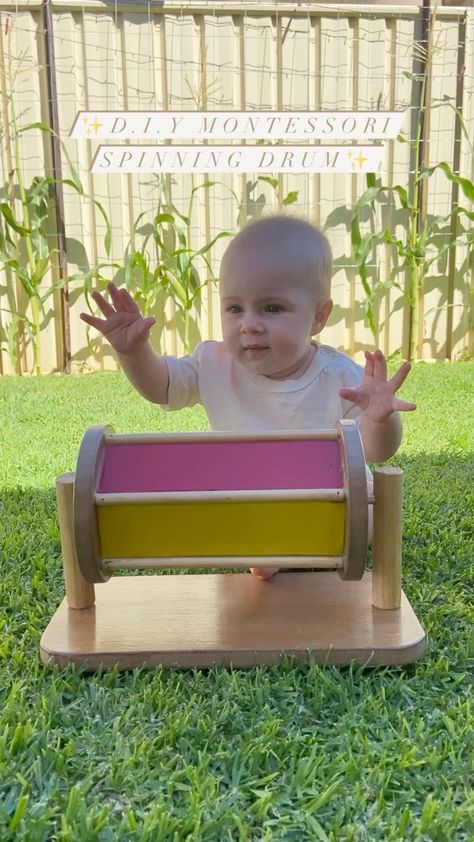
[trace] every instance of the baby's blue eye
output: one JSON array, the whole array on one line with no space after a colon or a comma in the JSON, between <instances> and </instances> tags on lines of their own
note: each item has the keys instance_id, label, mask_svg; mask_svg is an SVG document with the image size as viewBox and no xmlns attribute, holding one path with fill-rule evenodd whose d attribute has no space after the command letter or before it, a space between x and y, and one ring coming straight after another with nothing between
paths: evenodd
<instances>
[{"instance_id":1,"label":"baby's blue eye","mask_svg":"<svg viewBox=\"0 0 474 842\"><path fill-rule=\"evenodd\" d=\"M232 305L228 307L228 312L232 313L233 314L237 314L242 312L242 308L240 306L236 305Z\"/></svg>"}]
</instances>

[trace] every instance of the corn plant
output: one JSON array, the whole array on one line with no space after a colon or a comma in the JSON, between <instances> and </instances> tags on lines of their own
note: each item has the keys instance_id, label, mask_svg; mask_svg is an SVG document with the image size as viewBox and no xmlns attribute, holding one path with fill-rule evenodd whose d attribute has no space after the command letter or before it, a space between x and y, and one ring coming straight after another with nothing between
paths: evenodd
<instances>
[{"instance_id":1,"label":"corn plant","mask_svg":"<svg viewBox=\"0 0 474 842\"><path fill-rule=\"evenodd\" d=\"M20 332L29 334L33 352L33 369L38 374L40 370L40 337L41 318L45 316L44 305L49 290L45 293L40 291L43 280L51 268L57 250L50 248L47 232L47 222L51 212L51 192L52 180L42 176L34 177L29 187L26 186L20 149L20 138L23 133L38 128L43 131L51 130L41 122L19 127L12 94L18 77L28 72L24 67L28 57L25 50L19 57L15 67L10 60L7 65L2 52L2 62L0 69L3 88L0 93L6 106L8 121L4 127L2 142L7 164L8 178L0 194L0 267L4 269L7 279L16 278L27 297L30 306L28 314L19 312L15 305L16 293L11 289L10 323L7 329L8 352L15 365L17 340Z\"/></svg>"},{"instance_id":2,"label":"corn plant","mask_svg":"<svg viewBox=\"0 0 474 842\"><path fill-rule=\"evenodd\" d=\"M45 301L52 293L57 284L41 291L42 282L51 267L58 250L50 247L46 229L50 208L52 178L34 177L31 184L28 188L24 186L20 168L16 168L12 176L16 175L19 195L19 213L15 213L11 206L6 202L0 202L0 263L3 268L17 277L29 300L31 317L13 311L9 339L9 351L13 349L13 336L21 322L26 327L31 339L33 351L33 366L36 373L41 371L40 350L40 339L41 319L45 317Z\"/></svg>"},{"instance_id":3,"label":"corn plant","mask_svg":"<svg viewBox=\"0 0 474 842\"><path fill-rule=\"evenodd\" d=\"M405 72L405 76L420 84L420 115L415 138L409 142L400 134L398 142L409 143L414 152L414 166L409 183L386 186L377 181L374 174L367 174L367 188L355 204L350 225L352 248L357 269L365 293L364 308L367 322L376 343L378 336L376 305L380 292L389 287L396 287L409 303L409 343L408 354L410 361L416 358L420 315L420 294L431 267L435 262L441 264L447 253L457 245L466 245L471 253L473 246L472 228L458 236L456 222L462 216L473 222L474 214L470 208L458 205L443 215L428 215L420 202L424 183L438 169L452 182L458 185L468 203L474 203L474 185L472 179L460 176L445 161L429 167L423 165L422 158L423 123L429 108L426 102L426 91L433 56L438 48L430 35L427 48L416 45L414 56L423 62L424 72L420 74ZM383 243L389 245L395 258L392 276L383 280L370 278L369 264L376 265L378 248ZM391 205L404 217L403 236L398 236L392 231L377 225L378 217L376 202ZM406 273L408 283L402 287L397 278L399 272ZM369 218L370 230L363 233L360 224ZM455 110L469 144L470 140L457 108ZM442 102L438 107L450 104Z\"/></svg>"},{"instance_id":4,"label":"corn plant","mask_svg":"<svg viewBox=\"0 0 474 842\"><path fill-rule=\"evenodd\" d=\"M28 335L33 354L33 371L38 375L41 370L41 327L47 316L45 306L47 301L54 292L67 285L74 277L64 277L47 284L47 277L57 275L57 257L59 249L51 246L51 232L56 229L55 187L57 183L67 185L80 195L87 197L63 143L61 147L68 163L70 177L58 180L44 175L36 175L27 187L20 145L21 136L32 130L52 137L53 131L49 125L41 122L19 125L24 113L17 115L13 95L18 77L31 71L26 51L19 54L16 66L1 59L0 72L3 88L0 93L5 105L8 118L1 139L8 172L7 182L0 190L0 269L4 270L8 285L15 278L28 301L26 312L20 312L17 291L10 287L10 307L1 311L7 313L7 352L15 367L20 336ZM91 199L106 221L105 247L109 255L111 237L110 224L100 203Z\"/></svg>"},{"instance_id":5,"label":"corn plant","mask_svg":"<svg viewBox=\"0 0 474 842\"><path fill-rule=\"evenodd\" d=\"M173 202L168 178L160 178L158 183L160 192L158 207L151 222L140 225L147 213L141 214L134 224L131 239L126 250L124 263L120 270L123 275L125 284L146 315L150 313L160 295L172 300L181 317L183 330L183 344L186 351L190 350L190 319L193 310L199 310L202 303L202 292L206 286L217 281L208 254L218 239L231 236L231 232L223 230L199 248L194 248L192 241L192 216L194 204L198 191L211 189L215 182L207 181L192 187L186 213L182 213ZM137 233L144 237L139 249L134 246Z\"/></svg>"},{"instance_id":6,"label":"corn plant","mask_svg":"<svg viewBox=\"0 0 474 842\"><path fill-rule=\"evenodd\" d=\"M17 130L15 137L15 168L9 175L11 188L8 192L18 197L15 202L0 201L0 267L18 279L29 303L30 315L22 314L14 309L10 309L10 324L7 332L9 355L14 362L19 328L23 325L30 338L33 354L33 370L38 375L41 370L41 348L40 337L42 321L46 318L45 304L52 294L72 281L83 278L82 274L64 277L44 287L44 281L49 272L55 270L58 249L51 246L51 235L47 232L54 228L56 220L54 204L54 179L44 176L35 176L29 187L25 186L18 144L19 133L31 129L38 129L47 133L52 133L51 127L37 122ZM76 172L70 163L72 178L60 180L62 184L71 187L82 196L86 196ZM105 246L108 254L110 249L111 235L110 225L104 210L96 200L92 200L104 217L106 224ZM98 273L95 268L91 274Z\"/></svg>"},{"instance_id":7,"label":"corn plant","mask_svg":"<svg viewBox=\"0 0 474 842\"><path fill-rule=\"evenodd\" d=\"M446 254L457 245L465 245L472 252L474 241L472 229L465 231L465 236L450 236L451 224L456 217L464 216L474 222L474 212L465 207L459 205L444 215L427 215L419 227L419 208L409 200L407 189L400 185L386 186L371 183L357 202L351 219L351 238L354 256L365 294L364 306L367 322L376 342L378 333L376 314L377 297L382 290L394 286L407 299L410 310L410 327L409 360L416 358L419 321L419 296L433 263L441 263ZM405 213L406 224L403 228L405 235L400 237L387 229L366 232L362 234L360 224L364 209L370 208L372 216L376 215L375 200L388 202L391 195L395 206ZM374 261L374 252L382 242L392 246L396 259L392 277L388 280L372 282L369 276L368 263ZM470 203L474 203L474 184L469 179L456 175L445 161L432 167L420 169L418 179L429 178L437 169L441 170L450 181L457 183ZM404 288L397 278L398 272L408 272L408 286Z\"/></svg>"}]
</instances>

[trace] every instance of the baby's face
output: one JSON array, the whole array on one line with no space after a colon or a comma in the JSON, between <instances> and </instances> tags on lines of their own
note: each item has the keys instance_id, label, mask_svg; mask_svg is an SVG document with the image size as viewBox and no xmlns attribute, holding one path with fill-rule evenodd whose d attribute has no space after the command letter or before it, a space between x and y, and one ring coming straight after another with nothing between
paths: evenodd
<instances>
[{"instance_id":1,"label":"baby's face","mask_svg":"<svg viewBox=\"0 0 474 842\"><path fill-rule=\"evenodd\" d=\"M266 253L260 253L255 248L245 251L238 249L224 259L221 276L220 291L223 340L227 352L253 373L276 379L295 377L302 373L313 353L311 338L318 328L317 319L316 293L314 286L301 270L296 271L289 261Z\"/></svg>"}]
</instances>

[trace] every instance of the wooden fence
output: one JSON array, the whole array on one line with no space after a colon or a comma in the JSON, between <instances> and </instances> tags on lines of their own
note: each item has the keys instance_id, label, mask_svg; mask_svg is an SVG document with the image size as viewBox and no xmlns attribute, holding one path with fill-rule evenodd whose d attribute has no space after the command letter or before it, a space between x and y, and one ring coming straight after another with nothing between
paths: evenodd
<instances>
[{"instance_id":1,"label":"wooden fence","mask_svg":"<svg viewBox=\"0 0 474 842\"><path fill-rule=\"evenodd\" d=\"M20 181L9 172L20 169L25 190L36 176L80 177L84 195L65 183L59 191L59 213L47 217L50 264L41 285L42 295L71 278L65 288L51 292L38 316L41 327L41 371L115 368L111 349L81 323L79 313L85 308L84 279L99 264L103 278L123 281L124 255L143 246L143 227L150 224L168 188L175 207L185 213L193 188L205 181L205 176L94 175L89 171L98 142L67 137L78 110L409 110L403 130L407 140L416 136L421 114L425 114L421 150L425 166L443 162L473 181L474 95L474 10L463 6L431 8L408 3L359 5L270 2L129 2L0 0L1 202L19 212ZM277 175L277 187L261 182L248 191L256 176L218 174L214 186L196 191L191 230L193 248L198 248L224 230L237 231L240 205L251 216L253 199L261 195L265 213L278 210L287 194L297 190L297 200L287 210L308 217L326 230L334 251L333 313L322 339L356 357L375 343L364 316L365 293L354 260L350 230L351 210L367 186L364 175L322 174ZM473 272L467 249L461 244L433 263L420 295L421 314L417 356L434 359L458 359L473 353L472 308ZM29 329L33 311L17 273L0 269L0 373L29 372L34 364ZM377 298L378 345L387 353L407 352L409 335L405 274L401 270ZM161 293L153 306L157 321L152 342L165 353L183 353L183 323L173 301ZM459 202L472 209L459 187L438 170L425 183L422 199L426 215L447 215ZM408 142L386 141L379 178L383 184L410 186L416 154ZM199 339L220 338L218 296L215 284L204 289L202 308L192 313L190 339L193 346ZM402 238L406 235L406 217L395 201L379 205L375 221ZM369 283L394 278L393 247L384 245L369 268ZM61 145L44 129L15 130L38 122L57 127ZM28 266L27 238L16 235L20 265ZM216 274L226 240L219 240L211 252ZM160 255L148 249L152 266Z\"/></svg>"}]
</instances>

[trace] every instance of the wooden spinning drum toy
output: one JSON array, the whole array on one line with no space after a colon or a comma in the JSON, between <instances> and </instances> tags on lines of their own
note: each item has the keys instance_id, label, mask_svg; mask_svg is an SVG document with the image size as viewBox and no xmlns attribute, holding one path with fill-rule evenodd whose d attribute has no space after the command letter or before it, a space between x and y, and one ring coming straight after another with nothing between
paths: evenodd
<instances>
[{"instance_id":1,"label":"wooden spinning drum toy","mask_svg":"<svg viewBox=\"0 0 474 842\"><path fill-rule=\"evenodd\" d=\"M66 597L41 638L41 656L45 663L63 665L74 662L90 669L117 665L122 668L159 664L184 667L205 667L215 664L242 666L275 663L284 651L305 658L310 651L318 662L342 664L355 659L372 664L406 664L424 653L425 635L401 589L401 470L392 467L374 470L374 496L368 500L365 461L358 428L354 421L340 421L337 430L242 434L220 433L116 435L109 425L89 428L79 450L76 473L60 475L56 482L66 590ZM285 570L267 582L238 573L138 576L117 576L105 585L116 569L233 567L275 566ZM374 503L373 573L366 572L369 501ZM304 568L322 568L325 572L306 572Z\"/></svg>"}]
</instances>

